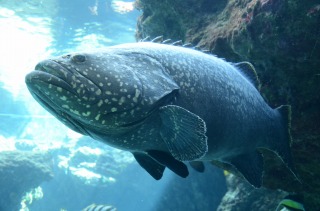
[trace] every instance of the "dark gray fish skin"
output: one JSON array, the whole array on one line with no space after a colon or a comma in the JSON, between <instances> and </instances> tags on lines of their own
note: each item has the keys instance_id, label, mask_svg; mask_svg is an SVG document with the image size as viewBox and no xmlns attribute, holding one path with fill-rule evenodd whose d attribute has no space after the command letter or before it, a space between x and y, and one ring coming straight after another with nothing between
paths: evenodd
<instances>
[{"instance_id":1,"label":"dark gray fish skin","mask_svg":"<svg viewBox=\"0 0 320 211\"><path fill-rule=\"evenodd\" d=\"M214 56L187 48L147 42L127 44L110 47L92 52L76 53L40 62L32 72L26 76L26 83L31 93L37 101L62 122L73 130L92 137L114 147L132 152L141 166L147 170L154 178L160 179L164 169L160 166L166 166L183 177L188 176L182 163L178 161L215 161L232 165L243 174L248 181L256 187L260 187L263 161L261 155L257 149L262 148L270 149L278 154L288 166L292 168L289 145L290 138L287 119L283 114L289 110L289 106L278 109L273 109L268 106L252 83L234 66L227 62ZM156 151L163 153L159 155Z\"/></svg>"}]
</instances>

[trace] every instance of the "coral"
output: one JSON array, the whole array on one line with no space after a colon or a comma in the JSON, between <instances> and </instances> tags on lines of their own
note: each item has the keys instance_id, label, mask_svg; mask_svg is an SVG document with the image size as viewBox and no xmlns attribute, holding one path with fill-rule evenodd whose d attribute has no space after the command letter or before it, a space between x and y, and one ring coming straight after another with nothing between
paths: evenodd
<instances>
[{"instance_id":1,"label":"coral","mask_svg":"<svg viewBox=\"0 0 320 211\"><path fill-rule=\"evenodd\" d=\"M33 189L25 194L22 198L21 203L21 207L20 211L29 211L28 205L31 205L34 201L35 200L39 200L43 198L43 192L41 187L40 186L38 187Z\"/></svg>"},{"instance_id":2,"label":"coral","mask_svg":"<svg viewBox=\"0 0 320 211\"><path fill-rule=\"evenodd\" d=\"M226 176L227 182L228 192L223 196L222 202L219 206L217 210L220 211L231 211L240 210L238 211L247 210L276 210L278 203L288 194L285 192L280 190L276 191L269 190L265 188L256 189L246 182L243 181L239 178L231 174Z\"/></svg>"},{"instance_id":3,"label":"coral","mask_svg":"<svg viewBox=\"0 0 320 211\"><path fill-rule=\"evenodd\" d=\"M1 187L0 192L1 197L0 200L0 210L19 210L22 198L26 192L34 188L38 187L43 181L48 181L53 177L51 165L51 159L48 155L41 153L24 152L14 151L10 151L6 152L0 152L0 183Z\"/></svg>"},{"instance_id":4,"label":"coral","mask_svg":"<svg viewBox=\"0 0 320 211\"><path fill-rule=\"evenodd\" d=\"M109 185L116 182L115 177L122 172L129 165L135 160L130 153L113 148L110 147L100 142L92 142L91 138L84 136L74 145L72 147L64 145L63 147L59 149L59 155L57 155L56 159L58 163L58 167L62 170L68 173L69 177L72 177L74 180L92 187L103 186Z\"/></svg>"}]
</instances>

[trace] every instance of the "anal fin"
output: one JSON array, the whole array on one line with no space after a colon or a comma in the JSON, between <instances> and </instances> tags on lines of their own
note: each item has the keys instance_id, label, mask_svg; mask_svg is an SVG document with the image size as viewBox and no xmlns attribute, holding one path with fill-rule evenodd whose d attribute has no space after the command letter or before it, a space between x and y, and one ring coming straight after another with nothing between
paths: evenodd
<instances>
[{"instance_id":1,"label":"anal fin","mask_svg":"<svg viewBox=\"0 0 320 211\"><path fill-rule=\"evenodd\" d=\"M189 162L190 166L195 170L202 173L203 172L205 171L205 167L203 162L199 161L191 161L193 162Z\"/></svg>"},{"instance_id":2,"label":"anal fin","mask_svg":"<svg viewBox=\"0 0 320 211\"><path fill-rule=\"evenodd\" d=\"M165 166L159 163L145 153L139 152L134 152L133 154L136 160L140 165L143 168L155 179L158 180L162 178L164 170L165 170Z\"/></svg>"},{"instance_id":3,"label":"anal fin","mask_svg":"<svg viewBox=\"0 0 320 211\"><path fill-rule=\"evenodd\" d=\"M175 173L180 176L184 178L186 178L189 174L187 166L182 162L177 160L168 153L155 150L151 150L147 152L147 154L161 164L167 167Z\"/></svg>"},{"instance_id":4,"label":"anal fin","mask_svg":"<svg viewBox=\"0 0 320 211\"><path fill-rule=\"evenodd\" d=\"M263 166L263 158L261 153L257 151L254 151L254 152L243 154L233 157L230 159L230 163L239 171L248 182L256 188L260 188L262 186Z\"/></svg>"}]
</instances>

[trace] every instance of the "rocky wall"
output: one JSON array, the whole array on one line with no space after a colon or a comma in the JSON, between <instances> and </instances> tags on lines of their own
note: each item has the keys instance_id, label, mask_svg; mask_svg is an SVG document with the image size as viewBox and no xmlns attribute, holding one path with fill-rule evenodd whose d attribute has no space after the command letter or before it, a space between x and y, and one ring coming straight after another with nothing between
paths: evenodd
<instances>
[{"instance_id":1,"label":"rocky wall","mask_svg":"<svg viewBox=\"0 0 320 211\"><path fill-rule=\"evenodd\" d=\"M9 151L5 152L0 152L0 206L0 210L4 211L15 210L19 210L21 206L20 203L24 194L32 189L37 187L43 182L52 179L53 175L52 171L51 160L49 156L45 154L41 153L26 152L14 151Z\"/></svg>"},{"instance_id":2,"label":"rocky wall","mask_svg":"<svg viewBox=\"0 0 320 211\"><path fill-rule=\"evenodd\" d=\"M270 106L275 107L289 103L292 107L292 134L293 140L292 147L293 157L301 183L296 181L274 155L265 152L266 164L264 180L264 187L271 189L280 189L303 194L305 198L306 208L320 208L320 169L319 165L320 157L320 65L320 6L319 1L313 0L308 1L290 0L179 0L174 1L136 0L136 7L144 12L137 22L137 31L136 36L138 40L147 36L155 37L163 34L165 39L182 40L210 50L214 54L231 62L250 61L255 67L261 82L261 92Z\"/></svg>"}]
</instances>

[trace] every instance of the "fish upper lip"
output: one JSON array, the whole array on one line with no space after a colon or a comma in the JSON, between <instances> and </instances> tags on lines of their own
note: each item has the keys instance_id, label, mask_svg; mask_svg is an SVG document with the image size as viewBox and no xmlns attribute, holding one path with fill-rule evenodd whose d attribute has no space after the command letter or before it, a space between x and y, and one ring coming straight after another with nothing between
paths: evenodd
<instances>
[{"instance_id":1,"label":"fish upper lip","mask_svg":"<svg viewBox=\"0 0 320 211\"><path fill-rule=\"evenodd\" d=\"M41 62L36 65L33 72L29 73L26 77L26 82L27 84L31 84L31 86L34 81L41 81L45 83L49 83L55 86L60 87L74 94L74 95L78 95L77 94L72 87L67 81L65 75L60 71L59 73L59 68L63 69L65 71L69 71L64 67L62 66L58 63L52 60L46 60ZM54 65L58 67L55 68L51 67Z\"/></svg>"},{"instance_id":2,"label":"fish upper lip","mask_svg":"<svg viewBox=\"0 0 320 211\"><path fill-rule=\"evenodd\" d=\"M48 59L38 63L35 67L35 70L42 71L48 73L57 77L63 80L66 78L64 74L60 69L63 69L64 71L71 72L66 67L62 65L58 62L52 59ZM56 66L54 69L53 66Z\"/></svg>"}]
</instances>

